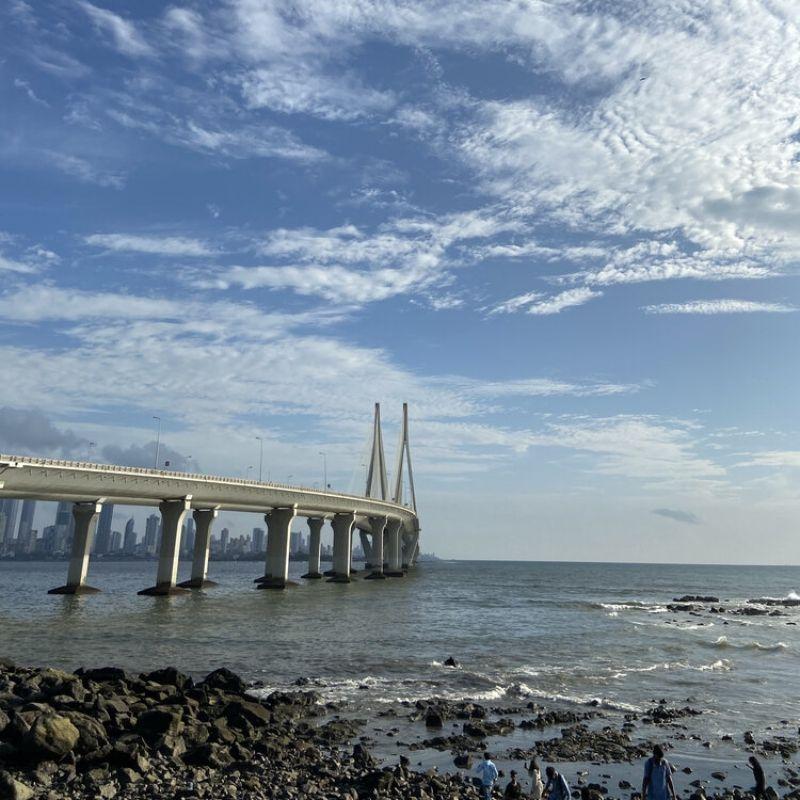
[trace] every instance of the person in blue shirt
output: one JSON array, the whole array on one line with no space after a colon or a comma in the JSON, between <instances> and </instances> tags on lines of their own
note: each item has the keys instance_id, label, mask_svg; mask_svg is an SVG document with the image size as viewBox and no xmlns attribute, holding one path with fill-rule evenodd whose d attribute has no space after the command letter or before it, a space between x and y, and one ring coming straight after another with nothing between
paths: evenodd
<instances>
[{"instance_id":1,"label":"person in blue shirt","mask_svg":"<svg viewBox=\"0 0 800 800\"><path fill-rule=\"evenodd\" d=\"M544 796L549 800L570 800L571 796L571 792L568 784L565 778L552 766L548 766L545 771L547 781L544 790Z\"/></svg>"},{"instance_id":2,"label":"person in blue shirt","mask_svg":"<svg viewBox=\"0 0 800 800\"><path fill-rule=\"evenodd\" d=\"M498 769L492 761L490 752L485 752L483 761L476 767L476 772L480 775L482 790L482 795L485 800L491 800L492 791L493 787L499 776Z\"/></svg>"},{"instance_id":3,"label":"person in blue shirt","mask_svg":"<svg viewBox=\"0 0 800 800\"><path fill-rule=\"evenodd\" d=\"M665 759L663 749L656 744L653 748L653 756L645 762L642 790L642 800L676 800L676 795L672 777L672 771L669 762Z\"/></svg>"}]
</instances>

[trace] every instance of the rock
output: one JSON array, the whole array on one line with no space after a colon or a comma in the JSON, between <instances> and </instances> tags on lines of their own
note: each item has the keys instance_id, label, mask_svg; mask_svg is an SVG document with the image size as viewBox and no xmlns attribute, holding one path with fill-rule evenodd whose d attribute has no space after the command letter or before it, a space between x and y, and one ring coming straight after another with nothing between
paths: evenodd
<instances>
[{"instance_id":1,"label":"rock","mask_svg":"<svg viewBox=\"0 0 800 800\"><path fill-rule=\"evenodd\" d=\"M245 682L238 676L230 670L226 668L222 668L212 672L201 682L200 686L204 686L208 688L218 689L237 694L242 694L246 688Z\"/></svg>"},{"instance_id":2,"label":"rock","mask_svg":"<svg viewBox=\"0 0 800 800\"><path fill-rule=\"evenodd\" d=\"M134 770L126 767L127 768L120 768L116 774L118 782L123 786L139 782L143 778L140 774Z\"/></svg>"},{"instance_id":3,"label":"rock","mask_svg":"<svg viewBox=\"0 0 800 800\"><path fill-rule=\"evenodd\" d=\"M454 764L457 768L471 770L473 765L473 760L469 754L462 754L456 756L454 760Z\"/></svg>"},{"instance_id":4,"label":"rock","mask_svg":"<svg viewBox=\"0 0 800 800\"><path fill-rule=\"evenodd\" d=\"M136 731L140 733L146 738L154 738L166 734L179 734L183 729L184 725L182 721L180 711L167 709L162 707L150 710L140 715L135 727Z\"/></svg>"},{"instance_id":5,"label":"rock","mask_svg":"<svg viewBox=\"0 0 800 800\"><path fill-rule=\"evenodd\" d=\"M207 743L192 749L184 754L183 761L189 765L217 768L221 768L229 765L233 761L227 749L216 743Z\"/></svg>"},{"instance_id":6,"label":"rock","mask_svg":"<svg viewBox=\"0 0 800 800\"><path fill-rule=\"evenodd\" d=\"M10 723L10 717L0 708L0 735Z\"/></svg>"},{"instance_id":7,"label":"rock","mask_svg":"<svg viewBox=\"0 0 800 800\"><path fill-rule=\"evenodd\" d=\"M437 711L430 709L425 716L425 723L427 728L443 728L443 719L441 714Z\"/></svg>"},{"instance_id":8,"label":"rock","mask_svg":"<svg viewBox=\"0 0 800 800\"><path fill-rule=\"evenodd\" d=\"M110 800L115 797L117 793L117 789L114 784L109 782L102 785L97 789L97 796L105 800Z\"/></svg>"},{"instance_id":9,"label":"rock","mask_svg":"<svg viewBox=\"0 0 800 800\"><path fill-rule=\"evenodd\" d=\"M112 667L103 667L94 669L84 670L82 669L76 670L75 674L87 679L100 683L104 683L114 681L125 681L129 678L123 669Z\"/></svg>"},{"instance_id":10,"label":"rock","mask_svg":"<svg viewBox=\"0 0 800 800\"><path fill-rule=\"evenodd\" d=\"M454 668L459 666L458 662L451 656L452 657L448 657L444 662L444 665L450 667L454 667Z\"/></svg>"},{"instance_id":11,"label":"rock","mask_svg":"<svg viewBox=\"0 0 800 800\"><path fill-rule=\"evenodd\" d=\"M746 731L744 734L744 740L747 745L755 745L755 739L751 731Z\"/></svg>"},{"instance_id":12,"label":"rock","mask_svg":"<svg viewBox=\"0 0 800 800\"><path fill-rule=\"evenodd\" d=\"M674 598L674 602L684 602L707 603L718 603L720 602L719 598L714 596L694 595L685 595L679 598Z\"/></svg>"},{"instance_id":13,"label":"rock","mask_svg":"<svg viewBox=\"0 0 800 800\"><path fill-rule=\"evenodd\" d=\"M716 771L711 773L711 777L718 781L723 782L725 781L727 777L726 773L720 771Z\"/></svg>"},{"instance_id":14,"label":"rock","mask_svg":"<svg viewBox=\"0 0 800 800\"><path fill-rule=\"evenodd\" d=\"M144 680L159 684L173 686L180 690L191 687L193 683L192 679L179 671L173 667L168 667L144 674L140 677Z\"/></svg>"},{"instance_id":15,"label":"rock","mask_svg":"<svg viewBox=\"0 0 800 800\"><path fill-rule=\"evenodd\" d=\"M4 771L0 773L0 796L5 800L30 800L34 795L34 791L25 784L17 780L9 773Z\"/></svg>"},{"instance_id":16,"label":"rock","mask_svg":"<svg viewBox=\"0 0 800 800\"><path fill-rule=\"evenodd\" d=\"M358 743L354 746L353 753L353 759L356 766L363 769L375 767L376 763L374 758L364 746L363 744Z\"/></svg>"},{"instance_id":17,"label":"rock","mask_svg":"<svg viewBox=\"0 0 800 800\"><path fill-rule=\"evenodd\" d=\"M76 749L81 753L87 753L99 750L105 747L108 743L107 732L103 725L87 715L74 711L65 711L64 716L70 720L79 733L79 741Z\"/></svg>"},{"instance_id":18,"label":"rock","mask_svg":"<svg viewBox=\"0 0 800 800\"><path fill-rule=\"evenodd\" d=\"M25 737L24 743L24 749L30 757L41 759L48 758L59 759L71 752L78 742L80 737L79 731L68 718L55 714L41 713L34 721Z\"/></svg>"},{"instance_id":19,"label":"rock","mask_svg":"<svg viewBox=\"0 0 800 800\"><path fill-rule=\"evenodd\" d=\"M264 706L253 702L242 701L228 704L225 710L225 715L230 724L236 727L243 727L242 723L251 725L255 727L261 727L269 724L272 718L270 713Z\"/></svg>"}]
</instances>

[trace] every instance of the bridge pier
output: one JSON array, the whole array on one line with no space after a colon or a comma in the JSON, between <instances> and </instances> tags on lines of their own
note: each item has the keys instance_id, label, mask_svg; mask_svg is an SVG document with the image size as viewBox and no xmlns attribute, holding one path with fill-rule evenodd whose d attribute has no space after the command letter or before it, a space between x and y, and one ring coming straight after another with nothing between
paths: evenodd
<instances>
[{"instance_id":1,"label":"bridge pier","mask_svg":"<svg viewBox=\"0 0 800 800\"><path fill-rule=\"evenodd\" d=\"M71 552L66 585L48 590L48 594L87 594L98 593L100 590L85 584L89 563L91 546L98 520L98 515L102 509L102 504L98 502L73 503L72 513L75 523Z\"/></svg>"},{"instance_id":2,"label":"bridge pier","mask_svg":"<svg viewBox=\"0 0 800 800\"><path fill-rule=\"evenodd\" d=\"M401 534L400 530L402 524L401 520L389 520L386 525L385 534L387 564L388 568L384 574L388 577L404 577L402 566Z\"/></svg>"},{"instance_id":3,"label":"bridge pier","mask_svg":"<svg viewBox=\"0 0 800 800\"><path fill-rule=\"evenodd\" d=\"M192 515L195 523L195 540L191 576L189 580L179 583L177 587L185 589L214 587L218 584L214 581L207 579L207 575L211 540L211 529L218 512L217 508L195 509Z\"/></svg>"},{"instance_id":4,"label":"bridge pier","mask_svg":"<svg viewBox=\"0 0 800 800\"><path fill-rule=\"evenodd\" d=\"M264 577L258 581L258 588L282 589L290 585L288 578L288 570L290 550L290 534L292 521L296 515L296 507L276 508L265 515L267 525L267 548Z\"/></svg>"},{"instance_id":5,"label":"bridge pier","mask_svg":"<svg viewBox=\"0 0 800 800\"><path fill-rule=\"evenodd\" d=\"M403 537L403 552L402 565L404 570L407 570L415 564L417 553L419 533L417 531Z\"/></svg>"},{"instance_id":6,"label":"bridge pier","mask_svg":"<svg viewBox=\"0 0 800 800\"><path fill-rule=\"evenodd\" d=\"M364 530L359 530L360 543L364 554L365 565L365 569L370 569L373 559L372 553L373 549L370 543L369 535Z\"/></svg>"},{"instance_id":7,"label":"bridge pier","mask_svg":"<svg viewBox=\"0 0 800 800\"><path fill-rule=\"evenodd\" d=\"M309 539L309 550L308 569L307 573L302 576L305 579L321 579L322 575L320 571L321 541L321 530L324 524L324 518L316 517L309 517L307 520L310 532Z\"/></svg>"},{"instance_id":8,"label":"bridge pier","mask_svg":"<svg viewBox=\"0 0 800 800\"><path fill-rule=\"evenodd\" d=\"M350 513L338 513L334 515L332 522L334 538L333 549L333 575L328 581L346 583L351 581L352 531L356 515L354 511Z\"/></svg>"},{"instance_id":9,"label":"bridge pier","mask_svg":"<svg viewBox=\"0 0 800 800\"><path fill-rule=\"evenodd\" d=\"M166 500L159 504L162 519L161 532L161 544L157 574L156 585L138 592L139 595L164 596L186 592L176 584L183 520L190 507L191 497L174 500Z\"/></svg>"},{"instance_id":10,"label":"bridge pier","mask_svg":"<svg viewBox=\"0 0 800 800\"><path fill-rule=\"evenodd\" d=\"M372 533L371 560L371 573L366 577L369 579L383 579L387 576L384 575L384 530L387 525L389 519L385 516L369 517L369 521Z\"/></svg>"}]
</instances>

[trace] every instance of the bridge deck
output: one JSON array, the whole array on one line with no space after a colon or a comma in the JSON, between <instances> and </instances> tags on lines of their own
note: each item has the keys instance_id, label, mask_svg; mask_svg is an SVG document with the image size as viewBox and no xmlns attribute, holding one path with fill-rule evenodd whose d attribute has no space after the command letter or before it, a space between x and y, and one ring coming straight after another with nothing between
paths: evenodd
<instances>
[{"instance_id":1,"label":"bridge deck","mask_svg":"<svg viewBox=\"0 0 800 800\"><path fill-rule=\"evenodd\" d=\"M296 506L299 514L305 516L330 516L336 513L356 512L360 516L383 516L402 521L404 529L412 530L418 527L415 511L405 506L373 498L275 483L190 473L0 454L0 497L57 501L99 501L129 505L157 506L162 500L185 497L190 498L192 508L216 507L223 510L263 513L273 508Z\"/></svg>"}]
</instances>

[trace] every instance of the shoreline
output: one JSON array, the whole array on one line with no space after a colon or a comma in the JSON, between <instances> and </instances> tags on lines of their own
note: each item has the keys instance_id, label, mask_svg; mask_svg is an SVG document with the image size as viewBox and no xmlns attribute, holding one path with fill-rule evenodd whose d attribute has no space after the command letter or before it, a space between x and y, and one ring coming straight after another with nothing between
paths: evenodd
<instances>
[{"instance_id":1,"label":"shoreline","mask_svg":"<svg viewBox=\"0 0 800 800\"><path fill-rule=\"evenodd\" d=\"M753 752L760 757L777 797L800 799L797 721L777 721L766 737L751 735L744 724L740 735L706 739L695 732L691 723L707 713L700 707L644 698L644 714L563 703L543 704L521 698L483 701L431 699L390 703L370 711L345 703L323 703L311 680L299 679L292 691L264 691L222 667L197 681L170 667L146 673L133 673L110 667L66 672L50 668L17 667L0 659L0 785L13 800L74 798L213 797L252 798L315 796L322 798L409 797L432 800L477 797L471 770L488 747L504 775L498 785L504 788L510 769L516 769L525 788L530 784L523 764L536 752L542 767L553 763L565 776L574 792L587 786L596 798L631 800L638 792L643 762L655 742L662 743L674 768L678 797L741 798L753 781L745 759Z\"/></svg>"}]
</instances>

